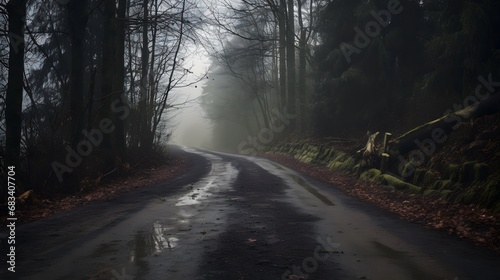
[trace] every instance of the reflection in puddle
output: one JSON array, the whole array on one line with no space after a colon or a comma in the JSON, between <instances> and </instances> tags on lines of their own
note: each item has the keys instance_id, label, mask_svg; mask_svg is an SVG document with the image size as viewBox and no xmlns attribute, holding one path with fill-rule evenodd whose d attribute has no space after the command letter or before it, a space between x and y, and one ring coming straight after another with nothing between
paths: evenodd
<instances>
[{"instance_id":1,"label":"reflection in puddle","mask_svg":"<svg viewBox=\"0 0 500 280\"><path fill-rule=\"evenodd\" d=\"M219 190L223 188L229 188L238 175L239 171L230 163L224 163L221 158L211 155L205 155L212 159L212 167L209 175L202 180L198 183L192 186L193 190L179 199L176 206L181 206L199 204L201 203L201 200L213 194L213 189Z\"/></svg>"},{"instance_id":2,"label":"reflection in puddle","mask_svg":"<svg viewBox=\"0 0 500 280\"><path fill-rule=\"evenodd\" d=\"M165 250L171 250L178 246L179 239L173 236L166 236L165 232L172 228L164 227L157 221L153 225L153 229L149 232L139 232L134 236L134 240L130 242L130 255L129 262L135 262L143 258L151 255L160 253Z\"/></svg>"},{"instance_id":3,"label":"reflection in puddle","mask_svg":"<svg viewBox=\"0 0 500 280\"><path fill-rule=\"evenodd\" d=\"M190 191L185 195L179 198L175 206L193 205L200 204L195 207L175 207L178 211L177 216L164 220L157 220L153 223L153 227L148 230L136 232L129 244L129 252L128 261L136 266L139 271L135 275L145 275L150 269L151 256L157 256L166 251L172 251L171 254L167 252L163 255L170 257L177 258L178 254L182 254L182 244L184 244L184 249L188 247L185 240L180 241L179 236L187 237L184 234L192 229L193 216L198 215L200 210L198 206L201 205L202 200L222 190L228 190L236 179L239 173L238 169L229 162L225 162L219 157L189 149L184 149L190 152L201 154L211 160L211 169L207 176L193 185L189 185ZM160 279L156 277L150 279ZM171 233L175 232L175 236Z\"/></svg>"}]
</instances>

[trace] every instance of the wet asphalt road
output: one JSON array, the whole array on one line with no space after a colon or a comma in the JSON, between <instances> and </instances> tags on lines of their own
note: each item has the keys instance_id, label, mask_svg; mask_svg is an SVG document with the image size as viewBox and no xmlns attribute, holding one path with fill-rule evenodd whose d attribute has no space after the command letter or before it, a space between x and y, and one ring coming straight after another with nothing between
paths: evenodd
<instances>
[{"instance_id":1,"label":"wet asphalt road","mask_svg":"<svg viewBox=\"0 0 500 280\"><path fill-rule=\"evenodd\" d=\"M128 193L107 201L94 202L82 207L17 227L16 273L8 272L3 265L0 279L66 280L71 279L146 279L396 279L500 279L500 256L487 250L439 232L428 230L419 225L402 221L392 214L347 196L330 186L316 181L266 159L230 155L184 148L173 148L173 152L182 154L190 160L190 172L170 181ZM1 229L2 264L5 260L6 230Z\"/></svg>"}]
</instances>

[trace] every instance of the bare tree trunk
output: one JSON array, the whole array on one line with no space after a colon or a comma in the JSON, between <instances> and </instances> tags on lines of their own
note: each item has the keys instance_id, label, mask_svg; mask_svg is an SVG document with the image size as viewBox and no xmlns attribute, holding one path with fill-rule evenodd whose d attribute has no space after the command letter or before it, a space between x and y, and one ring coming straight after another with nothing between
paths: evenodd
<instances>
[{"instance_id":1,"label":"bare tree trunk","mask_svg":"<svg viewBox=\"0 0 500 280\"><path fill-rule=\"evenodd\" d=\"M115 67L113 83L113 90L119 94L118 102L117 106L122 107L127 105L122 101L126 98L124 93L125 79L125 65L124 61L125 51L125 26L126 8L127 0L119 0L118 4L117 15L115 26L116 30L115 55L114 63ZM115 113L114 116L114 120L116 127L114 135L114 154L122 158L126 152L126 148L125 129L123 115Z\"/></svg>"},{"instance_id":2,"label":"bare tree trunk","mask_svg":"<svg viewBox=\"0 0 500 280\"><path fill-rule=\"evenodd\" d=\"M287 82L286 61L286 20L285 16L286 14L286 7L285 0L280 0L280 8L278 13L279 43L279 69L280 85L279 89L281 98L282 106L285 106L287 102L287 93L286 86Z\"/></svg>"},{"instance_id":3,"label":"bare tree trunk","mask_svg":"<svg viewBox=\"0 0 500 280\"><path fill-rule=\"evenodd\" d=\"M306 54L307 42L306 29L304 28L302 14L302 5L303 0L298 0L298 13L300 30L299 51L299 67L298 80L299 78L298 87L299 102L298 119L298 127L299 131L304 132L307 126L306 107Z\"/></svg>"},{"instance_id":4,"label":"bare tree trunk","mask_svg":"<svg viewBox=\"0 0 500 280\"><path fill-rule=\"evenodd\" d=\"M273 45L272 52L271 58L272 56L272 80L273 88L277 90L273 92L273 97L272 106L277 106L281 105L281 99L279 93L280 93L279 86L279 75L278 54L279 42L277 45L274 41ZM277 24L273 29L273 33L272 37L277 39L278 31L277 32L278 27Z\"/></svg>"},{"instance_id":5,"label":"bare tree trunk","mask_svg":"<svg viewBox=\"0 0 500 280\"><path fill-rule=\"evenodd\" d=\"M87 130L91 130L92 128L93 107L96 81L97 68L94 65L91 71L89 86L88 99L87 118L87 122L86 126Z\"/></svg>"},{"instance_id":6,"label":"bare tree trunk","mask_svg":"<svg viewBox=\"0 0 500 280\"><path fill-rule=\"evenodd\" d=\"M104 0L104 33L105 35L103 39L102 50L102 75L101 94L103 98L100 114L99 115L102 120L106 118L113 120L113 118L110 113L111 111L111 100L116 97L114 94L114 88L113 86L115 65L113 64L115 56L114 53L114 45L116 42L115 38L116 36L115 21L116 7L115 0ZM102 147L103 157L107 166L114 166L114 161L112 143L112 136L108 133L104 133L103 138Z\"/></svg>"},{"instance_id":7,"label":"bare tree trunk","mask_svg":"<svg viewBox=\"0 0 500 280\"><path fill-rule=\"evenodd\" d=\"M127 37L128 43L128 70L130 74L130 83L129 88L130 100L130 104L136 104L136 90L135 86L136 82L135 78L136 78L135 70L134 66L136 61L132 51L132 44L133 46L132 37L132 32L130 29ZM139 144L140 126L140 120L136 114L134 118L130 118L129 125L130 134L130 138L129 147L132 148L137 148ZM130 4L127 8L127 15L130 15Z\"/></svg>"},{"instance_id":8,"label":"bare tree trunk","mask_svg":"<svg viewBox=\"0 0 500 280\"><path fill-rule=\"evenodd\" d=\"M184 18L186 1L183 0L182 5L180 22L178 42L176 48L173 59L172 68L170 73L166 91L164 95L159 106L158 112L154 118L153 127L153 133L155 133L157 129L159 122L160 124L162 114L166 108L167 104L168 96L174 84L174 75L175 71L178 66L178 61L177 61L182 42L184 35L184 26L185 22Z\"/></svg>"},{"instance_id":9,"label":"bare tree trunk","mask_svg":"<svg viewBox=\"0 0 500 280\"><path fill-rule=\"evenodd\" d=\"M10 0L7 5L9 28L9 37L10 41L9 56L9 65L8 82L6 96L6 107L5 111L6 123L6 148L5 167L14 166L16 172L20 172L20 149L22 121L23 82L24 64L24 52L25 48L24 39L24 31L26 11L26 0ZM2 202L4 199L5 192L2 191Z\"/></svg>"},{"instance_id":10,"label":"bare tree trunk","mask_svg":"<svg viewBox=\"0 0 500 280\"><path fill-rule=\"evenodd\" d=\"M149 134L151 133L151 129L148 125L147 116L148 108L147 110L148 90L148 67L149 57L148 34L148 16L149 12L148 7L148 0L143 0L143 25L142 36L143 42L142 42L141 65L141 72L139 110L139 116L138 116L140 127L140 143L141 149L148 151L152 148L152 143L149 143Z\"/></svg>"},{"instance_id":11,"label":"bare tree trunk","mask_svg":"<svg viewBox=\"0 0 500 280\"><path fill-rule=\"evenodd\" d=\"M155 71L156 47L156 43L158 28L158 21L153 21L151 26L152 32L151 37L152 45L150 53L150 61L149 65L150 67L148 75L149 81L149 99L148 104L149 104L146 117L147 125L150 130L147 141L152 145L154 142L154 137L156 130L156 124L154 120L155 112L155 104L157 93L157 82L159 82L155 80ZM158 14L158 1L154 0L154 15L152 11L152 15L153 17Z\"/></svg>"},{"instance_id":12,"label":"bare tree trunk","mask_svg":"<svg viewBox=\"0 0 500 280\"><path fill-rule=\"evenodd\" d=\"M296 90L295 57L295 49L294 10L294 0L288 0L287 21L287 27L286 31L287 45L287 84L288 98L287 107L289 112L294 115L296 112ZM293 118L290 122L290 131L295 131L295 121Z\"/></svg>"},{"instance_id":13,"label":"bare tree trunk","mask_svg":"<svg viewBox=\"0 0 500 280\"><path fill-rule=\"evenodd\" d=\"M69 127L69 139L73 148L75 149L81 137L81 131L83 127L84 117L83 113L84 95L84 86L83 82L84 72L84 63L83 65L85 31L87 19L85 11L87 5L86 0L73 0L68 3L68 18L70 31L71 51L70 91L69 97L70 99L70 109L69 114L70 120Z\"/></svg>"}]
</instances>

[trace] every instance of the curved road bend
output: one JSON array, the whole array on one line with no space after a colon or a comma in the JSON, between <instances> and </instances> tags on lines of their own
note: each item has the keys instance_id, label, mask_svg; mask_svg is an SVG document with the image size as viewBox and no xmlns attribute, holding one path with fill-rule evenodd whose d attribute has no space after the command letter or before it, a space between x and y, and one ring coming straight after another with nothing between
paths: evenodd
<instances>
[{"instance_id":1,"label":"curved road bend","mask_svg":"<svg viewBox=\"0 0 500 280\"><path fill-rule=\"evenodd\" d=\"M330 186L314 180L266 159L231 155L185 148L180 149L173 147L172 151L190 159L190 171L176 179L122 195L112 200L96 202L34 222L17 227L16 274L3 269L0 273L0 279L66 280L71 279L142 279L146 280L167 279L400 279L472 279L491 280L500 279L500 259L499 255L465 241L400 220L395 215L347 196ZM6 232L4 227L0 232L2 252L6 252ZM2 263L7 257L2 253Z\"/></svg>"}]
</instances>

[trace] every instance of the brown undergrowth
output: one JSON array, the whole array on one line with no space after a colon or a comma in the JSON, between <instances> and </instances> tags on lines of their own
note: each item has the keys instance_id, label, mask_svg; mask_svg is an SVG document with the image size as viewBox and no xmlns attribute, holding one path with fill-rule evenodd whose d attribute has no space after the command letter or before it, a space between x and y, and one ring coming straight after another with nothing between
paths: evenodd
<instances>
[{"instance_id":1,"label":"brown undergrowth","mask_svg":"<svg viewBox=\"0 0 500 280\"><path fill-rule=\"evenodd\" d=\"M83 192L72 195L56 196L49 199L36 199L36 203L16 209L16 216L19 222L23 223L32 221L81 206L93 201L110 199L126 192L145 187L171 179L185 172L188 160L177 155L171 155L166 164L137 170L124 177L116 178L107 182L101 183L97 186Z\"/></svg>"}]
</instances>

